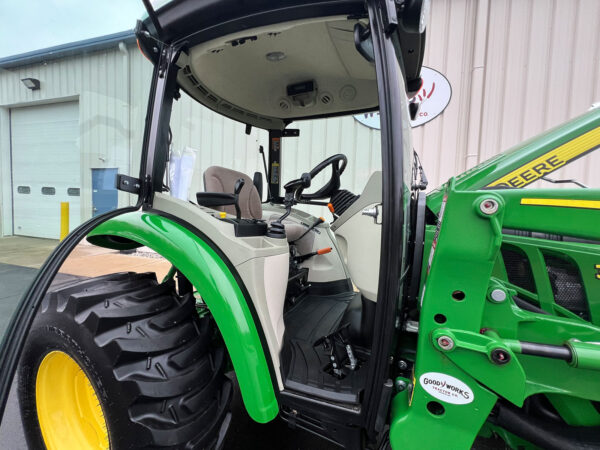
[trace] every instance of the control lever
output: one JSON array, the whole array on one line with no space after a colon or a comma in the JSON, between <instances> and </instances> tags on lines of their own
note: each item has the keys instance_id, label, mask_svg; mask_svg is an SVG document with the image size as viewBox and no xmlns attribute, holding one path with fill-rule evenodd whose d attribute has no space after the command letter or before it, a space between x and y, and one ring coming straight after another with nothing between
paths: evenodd
<instances>
[{"instance_id":1,"label":"control lever","mask_svg":"<svg viewBox=\"0 0 600 450\"><path fill-rule=\"evenodd\" d=\"M296 256L295 255L294 260L296 263L300 263L316 255L323 255L331 252L333 248L329 247L326 247L310 253L304 255Z\"/></svg>"},{"instance_id":2,"label":"control lever","mask_svg":"<svg viewBox=\"0 0 600 450\"><path fill-rule=\"evenodd\" d=\"M278 219L279 222L283 221L291 212L293 205L297 203L296 200L296 195L298 190L303 189L310 187L311 183L311 177L310 173L303 173L299 179L293 180L289 182L284 186L285 190L284 201L284 205L286 209L286 213Z\"/></svg>"},{"instance_id":3,"label":"control lever","mask_svg":"<svg viewBox=\"0 0 600 450\"><path fill-rule=\"evenodd\" d=\"M245 179L241 178L236 181L236 182L234 186L234 204L236 211L236 219L239 220L241 219L241 211L239 205L239 195L245 183Z\"/></svg>"},{"instance_id":4,"label":"control lever","mask_svg":"<svg viewBox=\"0 0 600 450\"><path fill-rule=\"evenodd\" d=\"M305 236L313 229L317 226L324 222L326 220L322 217L319 217L314 223L310 225L304 233L294 241L290 242L290 244L294 244Z\"/></svg>"},{"instance_id":5,"label":"control lever","mask_svg":"<svg viewBox=\"0 0 600 450\"><path fill-rule=\"evenodd\" d=\"M285 208L285 213L275 221L271 223L266 235L269 237L278 238L286 238L285 228L282 221L290 215L293 205L296 204L296 194L298 190L310 187L311 181L311 177L309 173L303 173L300 179L293 180L289 182L284 186L285 190L285 193L283 201Z\"/></svg>"},{"instance_id":6,"label":"control lever","mask_svg":"<svg viewBox=\"0 0 600 450\"><path fill-rule=\"evenodd\" d=\"M259 147L259 152L262 156L263 164L265 173L265 177L267 184L267 201L270 201L272 197L271 192L271 184L267 167L264 151L264 148L261 144Z\"/></svg>"},{"instance_id":7,"label":"control lever","mask_svg":"<svg viewBox=\"0 0 600 450\"><path fill-rule=\"evenodd\" d=\"M335 209L332 203L328 203L327 206L332 215L334 220L336 220L339 216L335 213Z\"/></svg>"}]
</instances>

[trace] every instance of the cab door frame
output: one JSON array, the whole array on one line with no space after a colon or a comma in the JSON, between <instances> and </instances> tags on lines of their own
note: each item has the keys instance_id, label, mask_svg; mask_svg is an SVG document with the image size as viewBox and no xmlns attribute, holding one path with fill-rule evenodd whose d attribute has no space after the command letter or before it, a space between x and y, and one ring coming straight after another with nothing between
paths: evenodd
<instances>
[{"instance_id":1,"label":"cab door frame","mask_svg":"<svg viewBox=\"0 0 600 450\"><path fill-rule=\"evenodd\" d=\"M382 199L383 208L379 281L371 359L363 405L365 413L365 428L369 437L374 440L383 430L386 422L393 386L390 376L390 366L393 361L393 349L396 336L396 322L402 296L403 279L406 275L405 254L407 246L408 222L408 210L410 191L404 178L405 168L404 141L406 129L401 125L406 116L401 109L406 103L406 94L403 76L394 41L394 30L398 26L394 1L386 0L367 0L375 58L375 63L378 86L381 133L383 190Z\"/></svg>"}]
</instances>

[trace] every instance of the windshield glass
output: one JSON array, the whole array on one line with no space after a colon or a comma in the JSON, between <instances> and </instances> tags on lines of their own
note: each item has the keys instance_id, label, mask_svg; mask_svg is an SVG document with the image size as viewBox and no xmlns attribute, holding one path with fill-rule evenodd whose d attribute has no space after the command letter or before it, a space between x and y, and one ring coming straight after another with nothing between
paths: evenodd
<instances>
[{"instance_id":1,"label":"windshield glass","mask_svg":"<svg viewBox=\"0 0 600 450\"><path fill-rule=\"evenodd\" d=\"M208 110L183 92L181 97L174 105L170 124L172 133L169 174L164 180L173 196L195 202L197 192L205 191L205 171L214 165L243 173L252 179L257 172L262 177L264 187L261 201L267 202L267 186L263 160L260 151L262 147L267 165L269 142L267 131L255 128L247 136L244 125ZM361 121L363 117L372 116L374 112L361 115L299 121L290 124L289 129L299 129L299 137L281 137L281 194L283 196L285 183L297 178L327 158L340 153L347 157L347 166L341 178L341 188L359 195L374 172L381 170L381 138L379 129L365 125ZM311 186L306 192L314 192L327 183L331 176L331 168L326 168L311 181ZM295 207L317 216L332 217L326 207L300 204Z\"/></svg>"},{"instance_id":2,"label":"windshield glass","mask_svg":"<svg viewBox=\"0 0 600 450\"><path fill-rule=\"evenodd\" d=\"M300 176L305 172L310 172L313 168L326 159L336 154L344 154L347 159L347 166L341 178L341 189L349 191L356 195L360 195L368 181L374 172L381 171L381 135L379 129L367 126L359 120L363 117L373 115L373 113L361 113L363 114L333 118L298 121L291 124L289 128L297 128L301 131L299 137L291 137L282 139L282 185ZM329 166L311 180L311 187L306 190L307 193L315 192L324 186L331 178L332 171ZM306 210L317 216L331 217L330 212L324 207L305 205L297 206Z\"/></svg>"}]
</instances>

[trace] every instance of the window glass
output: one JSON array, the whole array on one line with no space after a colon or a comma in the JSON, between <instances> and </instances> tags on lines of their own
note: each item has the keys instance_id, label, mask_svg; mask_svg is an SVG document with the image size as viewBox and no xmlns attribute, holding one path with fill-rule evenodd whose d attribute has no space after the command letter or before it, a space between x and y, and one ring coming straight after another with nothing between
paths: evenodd
<instances>
[{"instance_id":1,"label":"window glass","mask_svg":"<svg viewBox=\"0 0 600 450\"><path fill-rule=\"evenodd\" d=\"M264 173L262 158L258 147L263 146L266 158L268 158L268 132L253 127L249 136L245 132L245 125L216 113L203 106L183 91L181 97L173 103L170 126L172 134L168 175L164 180L176 197L196 201L196 192L204 191L203 173L211 166L218 166L244 173L252 179L255 172ZM263 177L266 190L266 181ZM179 181L173 186L175 180Z\"/></svg>"},{"instance_id":2,"label":"window glass","mask_svg":"<svg viewBox=\"0 0 600 450\"><path fill-rule=\"evenodd\" d=\"M300 129L299 137L284 138L282 146L282 185L291 180L299 177L305 172L309 172L322 161L335 154L343 154L348 158L347 166L341 178L341 187L359 196L373 172L381 170L381 141L380 130L364 124L362 118L371 115L371 113L352 115L323 119L317 119L293 122L289 127ZM322 187L329 181L332 172L330 168L326 168L311 181L311 187L306 192L314 192ZM309 210L312 214L330 219L331 215L326 208L316 206L300 205L300 208Z\"/></svg>"},{"instance_id":3,"label":"window glass","mask_svg":"<svg viewBox=\"0 0 600 450\"><path fill-rule=\"evenodd\" d=\"M136 198L115 189L116 172L137 177L152 65L139 53L132 29L145 10L139 0L112 0L84 3L73 1L48 2L35 0L24 5L18 2L0 2L0 16L4 20L0 30L0 179L0 342L5 334L20 300L63 235L93 217L98 209L110 210L136 203ZM91 246L84 240L60 269L52 283L53 288L61 284L99 275L104 271L113 270L124 255ZM16 387L20 379L16 376L9 403L0 422L0 448L27 448ZM96 171L102 171L104 176L95 176ZM96 177L104 182L95 185Z\"/></svg>"}]
</instances>

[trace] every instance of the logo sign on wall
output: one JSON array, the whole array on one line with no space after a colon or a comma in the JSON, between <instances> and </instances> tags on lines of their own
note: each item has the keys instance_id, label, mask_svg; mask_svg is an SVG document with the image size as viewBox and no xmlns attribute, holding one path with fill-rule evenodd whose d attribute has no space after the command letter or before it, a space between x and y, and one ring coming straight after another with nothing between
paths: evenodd
<instances>
[{"instance_id":1,"label":"logo sign on wall","mask_svg":"<svg viewBox=\"0 0 600 450\"><path fill-rule=\"evenodd\" d=\"M412 127L417 127L430 121L441 114L449 104L452 92L451 86L448 80L439 72L428 67L423 66L421 72L421 76L423 80L423 84L421 88L410 101L419 103L419 108L416 119L411 121ZM354 118L359 122L368 127L376 129L380 129L380 118L378 112L367 113L354 115Z\"/></svg>"}]
</instances>

